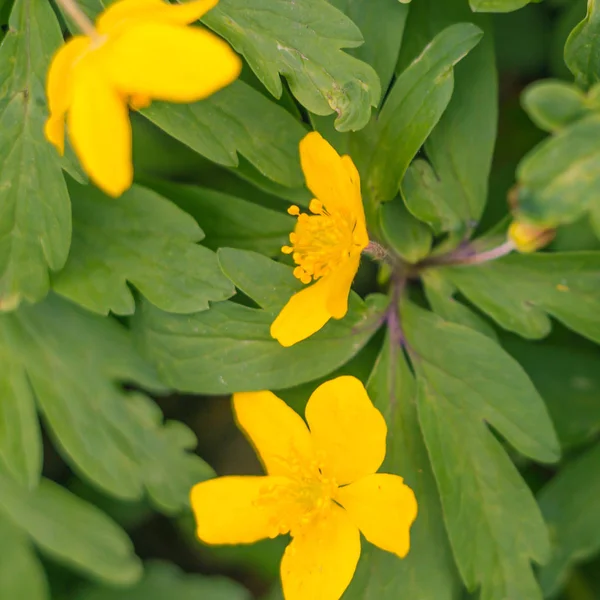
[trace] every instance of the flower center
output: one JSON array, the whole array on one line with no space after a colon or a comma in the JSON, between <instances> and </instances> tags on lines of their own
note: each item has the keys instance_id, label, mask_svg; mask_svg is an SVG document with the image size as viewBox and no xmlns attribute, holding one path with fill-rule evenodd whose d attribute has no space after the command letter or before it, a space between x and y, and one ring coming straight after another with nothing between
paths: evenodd
<instances>
[{"instance_id":1,"label":"flower center","mask_svg":"<svg viewBox=\"0 0 600 600\"><path fill-rule=\"evenodd\" d=\"M306 284L326 275L355 253L360 253L364 247L355 239L356 220L349 214L333 211L328 211L319 200L313 199L308 208L313 214L300 213L299 207L291 206L288 210L289 214L299 217L294 232L290 234L291 246L283 246L282 251L287 254L292 254L294 262L298 265L294 270L294 276Z\"/></svg>"},{"instance_id":2,"label":"flower center","mask_svg":"<svg viewBox=\"0 0 600 600\"><path fill-rule=\"evenodd\" d=\"M291 477L286 483L267 483L261 490L256 504L265 508L272 516L270 520L271 532L271 538L289 532L293 536L304 527L325 514L330 509L332 500L336 493L338 486L334 480L323 475L316 462L295 471Z\"/></svg>"}]
</instances>

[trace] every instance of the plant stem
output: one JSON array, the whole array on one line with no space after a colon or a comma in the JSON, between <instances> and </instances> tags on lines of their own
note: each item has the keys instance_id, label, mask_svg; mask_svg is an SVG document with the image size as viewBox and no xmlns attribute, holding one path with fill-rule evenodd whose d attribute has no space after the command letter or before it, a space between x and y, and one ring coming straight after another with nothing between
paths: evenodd
<instances>
[{"instance_id":1,"label":"plant stem","mask_svg":"<svg viewBox=\"0 0 600 600\"><path fill-rule=\"evenodd\" d=\"M57 0L57 2L65 12L76 24L83 34L93 39L98 39L98 34L93 24L87 16L81 9L75 0Z\"/></svg>"},{"instance_id":2,"label":"plant stem","mask_svg":"<svg viewBox=\"0 0 600 600\"><path fill-rule=\"evenodd\" d=\"M469 265L480 264L498 259L511 253L516 247L512 240L509 240L496 247L480 253L475 252L469 247L451 252L447 254L427 259L420 263L417 267L427 267L443 265Z\"/></svg>"},{"instance_id":3,"label":"plant stem","mask_svg":"<svg viewBox=\"0 0 600 600\"><path fill-rule=\"evenodd\" d=\"M510 253L515 249L515 245L512 240L508 240L501 245L484 252L476 253L471 256L466 257L459 262L459 264L479 264L497 259L498 258L505 256Z\"/></svg>"}]
</instances>

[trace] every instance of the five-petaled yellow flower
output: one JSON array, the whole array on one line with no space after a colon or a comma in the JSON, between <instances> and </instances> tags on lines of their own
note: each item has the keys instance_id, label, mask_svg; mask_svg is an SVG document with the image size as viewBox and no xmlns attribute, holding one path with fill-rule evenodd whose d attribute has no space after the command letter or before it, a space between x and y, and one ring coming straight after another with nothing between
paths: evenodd
<instances>
[{"instance_id":1,"label":"five-petaled yellow flower","mask_svg":"<svg viewBox=\"0 0 600 600\"><path fill-rule=\"evenodd\" d=\"M290 245L282 248L283 253L291 254L297 266L293 274L305 284L315 281L313 285L295 294L282 310L271 326L271 335L284 346L290 346L310 336L322 328L331 318L340 319L347 313L350 288L359 267L361 253L369 243L361 194L359 174L351 158L346 155L340 157L331 145L316 132L311 132L300 143L300 158L307 186L315 197L308 206L312 215L301 213L297 206L292 206L288 211L298 219L294 232L290 234Z\"/></svg>"},{"instance_id":2,"label":"five-petaled yellow flower","mask_svg":"<svg viewBox=\"0 0 600 600\"><path fill-rule=\"evenodd\" d=\"M267 476L227 476L196 484L191 493L191 503L195 514L199 539L208 544L240 544L288 533L292 536L281 563L281 577L286 600L338 600L351 581L360 555L360 530L369 542L403 558L410 548L409 530L417 514L417 503L412 490L396 475L376 473L385 456L387 427L381 413L373 406L362 383L354 377L343 376L324 383L310 397L305 412L308 428L302 418L269 391L234 394L233 403L238 423L255 447L267 471Z\"/></svg>"},{"instance_id":3,"label":"five-petaled yellow flower","mask_svg":"<svg viewBox=\"0 0 600 600\"><path fill-rule=\"evenodd\" d=\"M215 6L218 0L196 0L182 5L171 5L160 0L120 0L113 4L97 18L95 25L97 36L75 35L54 55L48 75L47 91L50 113L45 129L46 138L63 154L66 115L69 136L80 162L92 180L109 195L118 196L132 184L131 133L128 108L144 108L154 99L175 102L190 102L202 99L231 83L240 73L241 61L228 44L204 28L187 26Z\"/></svg>"}]
</instances>

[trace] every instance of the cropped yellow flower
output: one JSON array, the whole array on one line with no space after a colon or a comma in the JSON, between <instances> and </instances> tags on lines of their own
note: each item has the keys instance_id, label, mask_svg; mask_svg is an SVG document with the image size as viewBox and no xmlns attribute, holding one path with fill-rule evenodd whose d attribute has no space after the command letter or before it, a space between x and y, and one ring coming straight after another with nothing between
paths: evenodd
<instances>
[{"instance_id":1,"label":"cropped yellow flower","mask_svg":"<svg viewBox=\"0 0 600 600\"><path fill-rule=\"evenodd\" d=\"M300 158L307 186L315 197L311 202L309 208L312 215L301 213L297 206L292 206L288 212L298 218L294 232L290 234L290 245L282 248L283 253L291 254L297 266L293 274L305 284L315 281L314 285L300 291L292 297L272 324L270 334L284 346L290 346L310 336L322 328L331 318L340 319L347 313L350 288L359 267L361 252L369 243L361 194L359 174L351 158L346 155L340 157L331 145L316 132L311 132L300 143Z\"/></svg>"},{"instance_id":2,"label":"cropped yellow flower","mask_svg":"<svg viewBox=\"0 0 600 600\"><path fill-rule=\"evenodd\" d=\"M128 112L129 105L136 109L149 105L152 99L176 102L191 102L205 98L235 80L241 69L241 60L224 41L205 29L187 26L215 6L218 0L198 0L179 5L171 5L160 0L120 0L112 5L96 19L97 36L75 35L55 53L48 73L47 90L50 115L45 127L45 136L62 154L64 150L64 132L66 115L69 136L80 162L92 180L109 195L118 196L131 185L133 176L131 153L131 128Z\"/></svg>"},{"instance_id":3,"label":"cropped yellow flower","mask_svg":"<svg viewBox=\"0 0 600 600\"><path fill-rule=\"evenodd\" d=\"M412 490L396 475L376 473L385 456L387 427L381 413L374 407L360 381L350 376L343 376L324 383L310 396L305 413L310 430L300 416L269 391L234 394L233 403L238 423L255 447L267 471L267 476L227 476L200 483L191 491L191 503L196 518L198 538L207 544L235 544L252 543L264 538L290 533L292 540L286 550L281 563L281 576L285 600L338 600L351 581L360 555L360 530L369 542L400 557L408 553L410 545L409 531L417 513L417 503Z\"/></svg>"}]
</instances>

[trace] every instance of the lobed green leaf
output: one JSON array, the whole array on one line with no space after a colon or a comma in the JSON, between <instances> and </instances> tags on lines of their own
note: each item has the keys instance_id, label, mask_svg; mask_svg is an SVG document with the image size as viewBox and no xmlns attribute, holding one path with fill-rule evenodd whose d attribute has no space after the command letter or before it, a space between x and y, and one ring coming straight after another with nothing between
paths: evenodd
<instances>
[{"instance_id":1,"label":"lobed green leaf","mask_svg":"<svg viewBox=\"0 0 600 600\"><path fill-rule=\"evenodd\" d=\"M71 234L71 219L69 198L61 167L61 161L56 151L46 140L43 133L44 122L47 115L44 91L44 79L52 55L62 42L62 35L51 5L45 0L15 0L10 19L8 31L0 47L0 128L2 133L0 151L0 311L14 310L23 299L33 302L43 299L49 288L48 269L59 270L67 259Z\"/></svg>"},{"instance_id":2,"label":"lobed green leaf","mask_svg":"<svg viewBox=\"0 0 600 600\"><path fill-rule=\"evenodd\" d=\"M512 336L502 340L502 345L523 367L544 399L555 426L561 445L564 449L582 445L589 441L600 432L600 404L598 400L600 392L600 372L598 368L598 350L596 346L579 338L568 343L550 338L543 344L532 344Z\"/></svg>"},{"instance_id":3,"label":"lobed green leaf","mask_svg":"<svg viewBox=\"0 0 600 600\"><path fill-rule=\"evenodd\" d=\"M224 89L202 101L190 104L170 104L157 102L140 112L156 125L200 154L219 164L230 167L238 167L238 153L248 160L261 174L275 182L288 187L297 187L303 184L298 151L298 143L306 133L305 128L285 110L242 81L237 81Z\"/></svg>"},{"instance_id":4,"label":"lobed green leaf","mask_svg":"<svg viewBox=\"0 0 600 600\"><path fill-rule=\"evenodd\" d=\"M388 335L367 386L369 395L376 407L384 414L388 427L387 454L381 471L400 475L416 494L419 508L417 519L411 529L411 548L407 557L401 560L396 556L368 544L364 548L355 578L344 596L344 600L395 600L401 596L417 600L458 600L462 587L454 562L444 524L438 493L425 446L420 432L416 407L417 386L400 346L390 340Z\"/></svg>"},{"instance_id":5,"label":"lobed green leaf","mask_svg":"<svg viewBox=\"0 0 600 600\"><path fill-rule=\"evenodd\" d=\"M417 377L418 390L417 401L419 420L439 490L450 540L458 567L468 589L473 592L479 586L481 600L508 598L516 600L541 600L542 596L532 571L530 560L543 563L549 556L549 542L546 527L534 498L500 443L485 426L486 421L521 453L540 461L555 461L559 454L558 442L542 400L521 367L493 341L476 331L448 322L410 303L402 308L403 324L408 349Z\"/></svg>"},{"instance_id":6,"label":"lobed green leaf","mask_svg":"<svg viewBox=\"0 0 600 600\"><path fill-rule=\"evenodd\" d=\"M115 201L91 186L83 186L71 181L69 187L73 203L73 216L74 224L72 248L65 268L53 279L53 287L56 292L92 311L102 314L132 314L135 308L134 296L126 283L131 283L152 302L164 310L185 313L208 309L210 302L223 300L234 294L234 288L220 270L215 253L195 243L203 239L204 234L192 217L164 198L145 188L134 186Z\"/></svg>"},{"instance_id":7,"label":"lobed green leaf","mask_svg":"<svg viewBox=\"0 0 600 600\"><path fill-rule=\"evenodd\" d=\"M60 299L51 296L44 302L0 318L0 328L4 331L3 350L13 356L13 369L18 377L29 382L27 387L13 388L16 398L8 398L8 402L27 402L33 392L39 409L60 452L79 474L116 497L129 500L140 499L146 491L154 504L166 512L173 512L187 506L189 489L194 483L210 476L212 472L200 458L188 453L196 444L195 436L182 424L175 422L162 423L162 415L156 405L140 393L128 393L117 386L117 382L133 382L159 390L163 389L153 371L135 351L129 333L115 321L89 314Z\"/></svg>"},{"instance_id":8,"label":"lobed green leaf","mask_svg":"<svg viewBox=\"0 0 600 600\"><path fill-rule=\"evenodd\" d=\"M286 349L270 336L269 329L278 312L301 284L292 276L292 269L258 254L241 250L221 249L218 257L224 271L237 287L260 305L260 310L232 302L215 303L210 311L184 316L164 313L144 302L133 323L139 343L166 382L180 390L205 394L224 394L240 391L286 388L326 375L355 356L380 326L385 299L375 294L364 303L355 295L351 295L348 314L343 320L329 322L317 335Z\"/></svg>"},{"instance_id":9,"label":"lobed green leaf","mask_svg":"<svg viewBox=\"0 0 600 600\"><path fill-rule=\"evenodd\" d=\"M598 319L600 308L600 253L586 252L561 253L524 255L515 254L477 266L442 267L438 270L441 276L448 279L472 302L504 328L530 339L544 338L551 330L550 316L554 317L579 334L600 343L600 323Z\"/></svg>"},{"instance_id":10,"label":"lobed green leaf","mask_svg":"<svg viewBox=\"0 0 600 600\"><path fill-rule=\"evenodd\" d=\"M402 41L407 18L409 13L409 7L399 3L386 0L370 0L366 2L359 0L330 0L332 4L345 13L359 28L364 38L364 44L348 50L348 53L372 66L376 71L380 81L383 93L387 90L393 77Z\"/></svg>"},{"instance_id":11,"label":"lobed green leaf","mask_svg":"<svg viewBox=\"0 0 600 600\"><path fill-rule=\"evenodd\" d=\"M133 545L123 530L94 506L83 501L53 482L44 479L34 491L26 491L0 471L0 512L27 534L42 551L54 559L97 579L108 583L131 584L141 577L141 565L133 551Z\"/></svg>"},{"instance_id":12,"label":"lobed green leaf","mask_svg":"<svg viewBox=\"0 0 600 600\"><path fill-rule=\"evenodd\" d=\"M164 196L169 198L195 218L202 227L206 235L203 244L214 250L224 247L230 247L253 251L270 256L279 255L282 246L289 243L289 234L293 229L294 221L289 215L261 206L255 203L239 197L195 186L175 184L161 181L149 182L149 186Z\"/></svg>"},{"instance_id":13,"label":"lobed green leaf","mask_svg":"<svg viewBox=\"0 0 600 600\"><path fill-rule=\"evenodd\" d=\"M363 41L360 30L344 14L324 0L304 0L298 3L285 0L221 0L219 4L203 18L203 22L230 42L233 47L245 57L254 72L271 94L279 98L282 92L280 74L285 77L292 93L308 110L318 115L337 113L336 128L341 131L359 130L369 121L371 106L377 106L381 92L379 79L371 66L345 53L341 49L360 45Z\"/></svg>"}]
</instances>

